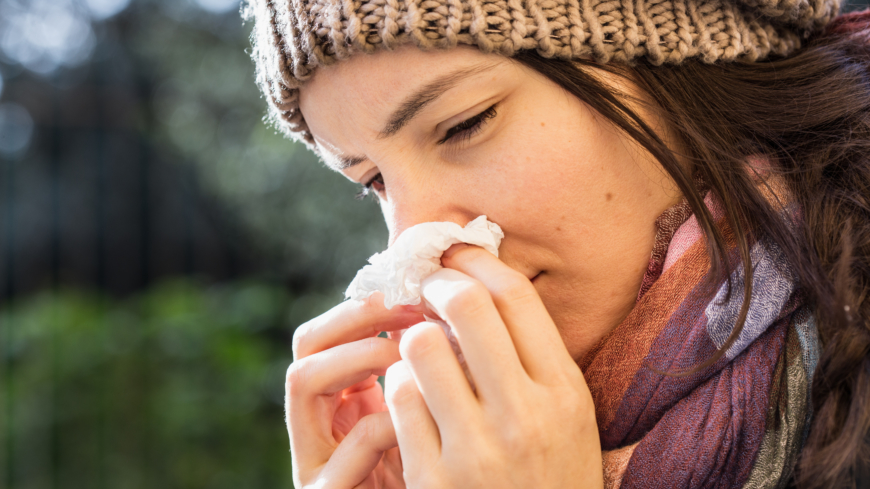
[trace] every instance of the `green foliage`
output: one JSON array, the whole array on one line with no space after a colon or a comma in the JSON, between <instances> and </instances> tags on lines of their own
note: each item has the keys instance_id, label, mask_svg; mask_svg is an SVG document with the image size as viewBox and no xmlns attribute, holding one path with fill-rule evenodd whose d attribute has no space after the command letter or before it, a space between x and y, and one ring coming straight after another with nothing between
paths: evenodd
<instances>
[{"instance_id":1,"label":"green foliage","mask_svg":"<svg viewBox=\"0 0 870 489\"><path fill-rule=\"evenodd\" d=\"M135 11L135 21L126 26L125 44L134 55L135 65L147 67L154 84L149 108L154 124L148 127L148 137L162 150L182 156L184 161L195 166L201 187L233 213L260 248L259 252L275 258L277 275L321 289L343 290L368 257L386 247L387 232L378 207L373 201L358 202L353 199L359 187L325 167L302 145L287 140L262 120L266 112L266 103L256 85L248 38L252 24L244 25L236 12L221 16L205 15L198 9L173 0L161 0L151 4L139 3Z\"/></svg>"},{"instance_id":2,"label":"green foliage","mask_svg":"<svg viewBox=\"0 0 870 489\"><path fill-rule=\"evenodd\" d=\"M289 340L296 318L309 318L328 308L335 298L315 295L294 298L280 288L255 282L207 287L188 281L166 282L122 302L74 290L42 294L0 309L0 353L3 359L0 386L0 485L14 489L63 488L292 488L290 458L282 410L284 373L291 360Z\"/></svg>"}]
</instances>

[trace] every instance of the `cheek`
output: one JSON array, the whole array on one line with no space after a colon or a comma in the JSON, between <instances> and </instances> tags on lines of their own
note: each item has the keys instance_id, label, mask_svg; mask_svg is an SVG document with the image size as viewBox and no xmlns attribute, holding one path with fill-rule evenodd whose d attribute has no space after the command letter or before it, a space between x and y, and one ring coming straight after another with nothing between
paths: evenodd
<instances>
[{"instance_id":1,"label":"cheek","mask_svg":"<svg viewBox=\"0 0 870 489\"><path fill-rule=\"evenodd\" d=\"M504 188L501 207L507 224L512 224L522 248L510 254L520 262L527 256L540 257L541 262L532 264L548 269L549 277L541 281L539 291L573 354L580 355L615 325L631 306L639 281L646 267L654 231L653 223L661 205L647 197L647 178L638 163L631 143L623 139L617 131L596 125L587 118L584 124L575 124L558 130L530 133L510 149L499 153L502 162L507 162L500 178Z\"/></svg>"},{"instance_id":2,"label":"cheek","mask_svg":"<svg viewBox=\"0 0 870 489\"><path fill-rule=\"evenodd\" d=\"M485 177L498 190L497 195L507 208L560 217L581 212L591 215L601 215L606 221L608 213L613 211L614 196L619 190L625 150L609 131L602 131L591 125L576 124L548 131L546 127L532 126L526 132L506 137L509 142L505 142L489 155L485 167L492 168Z\"/></svg>"}]
</instances>

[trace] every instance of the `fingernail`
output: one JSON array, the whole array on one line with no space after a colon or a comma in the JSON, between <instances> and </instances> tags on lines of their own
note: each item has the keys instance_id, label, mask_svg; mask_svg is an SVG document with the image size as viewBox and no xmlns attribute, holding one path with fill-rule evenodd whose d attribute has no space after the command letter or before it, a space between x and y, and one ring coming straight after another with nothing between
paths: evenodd
<instances>
[{"instance_id":1,"label":"fingernail","mask_svg":"<svg viewBox=\"0 0 870 489\"><path fill-rule=\"evenodd\" d=\"M427 309L425 305L421 302L420 304L412 305L406 305L398 306L398 311L405 313L412 314L422 314L426 313Z\"/></svg>"}]
</instances>

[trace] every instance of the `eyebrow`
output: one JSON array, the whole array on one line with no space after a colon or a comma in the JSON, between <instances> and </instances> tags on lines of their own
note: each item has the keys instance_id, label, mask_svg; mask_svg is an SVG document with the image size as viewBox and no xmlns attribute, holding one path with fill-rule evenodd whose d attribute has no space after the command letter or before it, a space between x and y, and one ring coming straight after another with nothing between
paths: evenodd
<instances>
[{"instance_id":1,"label":"eyebrow","mask_svg":"<svg viewBox=\"0 0 870 489\"><path fill-rule=\"evenodd\" d=\"M393 136L419 114L422 109L436 100L447 91L455 86L464 79L488 70L494 67L498 63L489 63L484 65L460 69L437 78L414 92L404 100L390 116L385 126L378 134L377 139L383 139ZM367 160L365 156L356 156L340 155L335 157L338 161L337 170L344 170L360 164Z\"/></svg>"},{"instance_id":2,"label":"eyebrow","mask_svg":"<svg viewBox=\"0 0 870 489\"><path fill-rule=\"evenodd\" d=\"M335 157L338 161L337 170L344 170L360 164L367 160L367 158L363 156L351 156L341 155Z\"/></svg>"},{"instance_id":3,"label":"eyebrow","mask_svg":"<svg viewBox=\"0 0 870 489\"><path fill-rule=\"evenodd\" d=\"M494 63L481 66L461 69L437 78L416 91L406 98L395 112L391 114L387 123L378 135L378 139L383 139L394 135L416 116L423 108L440 97L444 93L455 86L464 79L492 68Z\"/></svg>"}]
</instances>

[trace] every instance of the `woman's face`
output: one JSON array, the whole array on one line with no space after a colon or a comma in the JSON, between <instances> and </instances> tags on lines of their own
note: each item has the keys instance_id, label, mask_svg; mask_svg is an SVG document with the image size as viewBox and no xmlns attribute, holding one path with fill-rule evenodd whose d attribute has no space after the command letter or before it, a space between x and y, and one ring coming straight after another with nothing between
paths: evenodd
<instances>
[{"instance_id":1,"label":"woman's face","mask_svg":"<svg viewBox=\"0 0 870 489\"><path fill-rule=\"evenodd\" d=\"M575 97L536 72L516 62L466 46L446 51L423 52L409 45L397 50L358 56L319 70L301 90L300 106L327 165L376 192L390 233L390 243L407 228L428 221L450 221L463 225L482 214L501 226L505 234L499 256L504 263L531 279L576 361L625 317L632 308L654 244L654 220L681 197L674 183L647 152ZM640 110L654 128L658 125Z\"/></svg>"}]
</instances>

